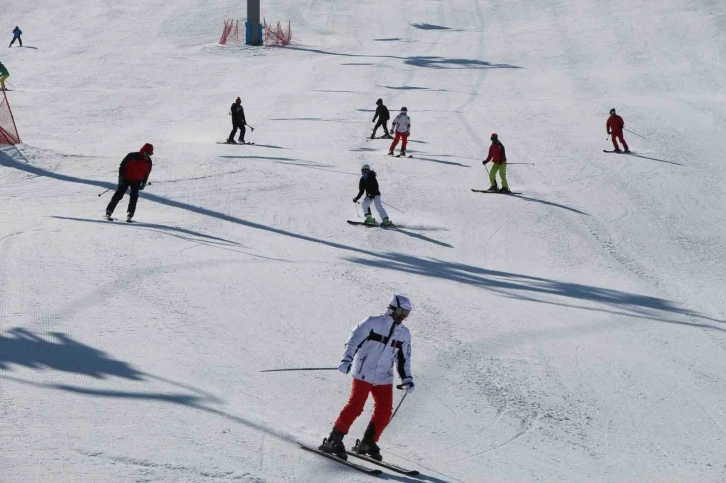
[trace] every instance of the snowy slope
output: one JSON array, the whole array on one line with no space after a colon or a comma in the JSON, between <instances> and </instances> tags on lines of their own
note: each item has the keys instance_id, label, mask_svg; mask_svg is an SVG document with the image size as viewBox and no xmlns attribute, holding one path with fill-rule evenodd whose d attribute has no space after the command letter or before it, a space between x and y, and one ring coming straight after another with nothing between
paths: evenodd
<instances>
[{"instance_id":1,"label":"snowy slope","mask_svg":"<svg viewBox=\"0 0 726 483\"><path fill-rule=\"evenodd\" d=\"M285 50L216 45L224 18L244 16L244 2L206 0L108 2L27 0L2 6L4 30L20 25L28 48L0 50L15 90L8 93L24 145L0 149L0 461L3 482L125 482L130 481L355 482L369 479L295 447L325 437L347 397L350 379L335 372L259 373L266 368L336 366L350 328L366 316L381 312L393 291L410 295L416 309L407 323L413 334L413 368L417 386L381 439L385 459L423 471L425 481L723 481L726 402L725 210L726 5L708 0L412 1L264 1L262 14L271 22L291 20L295 44ZM151 183L139 201L135 225L101 220L120 160L146 142L156 145ZM351 228L359 167L364 162L377 169L384 198L400 231ZM394 112L405 104L412 118L411 159L386 157L387 141L366 141L377 97ZM471 193L488 186L482 160L491 131L499 133L511 163L508 175L517 198ZM625 133L635 156L605 154L605 119L615 106L629 128L648 139ZM241 95L256 146L218 146L229 132L228 106ZM366 426L369 407L346 440L350 445Z\"/></svg>"}]
</instances>

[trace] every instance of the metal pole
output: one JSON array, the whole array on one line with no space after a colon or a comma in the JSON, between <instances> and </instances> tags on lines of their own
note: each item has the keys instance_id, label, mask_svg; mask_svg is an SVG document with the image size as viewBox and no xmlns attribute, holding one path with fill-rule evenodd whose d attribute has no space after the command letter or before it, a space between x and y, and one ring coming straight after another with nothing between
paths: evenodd
<instances>
[{"instance_id":1,"label":"metal pole","mask_svg":"<svg viewBox=\"0 0 726 483\"><path fill-rule=\"evenodd\" d=\"M644 139L648 139L639 134L625 128L623 128L624 130L628 132Z\"/></svg>"},{"instance_id":2,"label":"metal pole","mask_svg":"<svg viewBox=\"0 0 726 483\"><path fill-rule=\"evenodd\" d=\"M286 368L278 369L262 370L259 372L276 372L299 371L327 371L338 370L338 367L311 367L307 368Z\"/></svg>"},{"instance_id":3,"label":"metal pole","mask_svg":"<svg viewBox=\"0 0 726 483\"><path fill-rule=\"evenodd\" d=\"M259 45L259 37L260 15L260 0L247 0L247 20L251 33L250 45L256 46Z\"/></svg>"},{"instance_id":4,"label":"metal pole","mask_svg":"<svg viewBox=\"0 0 726 483\"><path fill-rule=\"evenodd\" d=\"M385 202L381 202L385 205L403 214L405 214L405 212Z\"/></svg>"},{"instance_id":5,"label":"metal pole","mask_svg":"<svg viewBox=\"0 0 726 483\"><path fill-rule=\"evenodd\" d=\"M389 424L395 416L397 412L401 406L406 397L408 393L409 392L404 392L404 394L401 400L397 406L391 417L389 421Z\"/></svg>"}]
</instances>

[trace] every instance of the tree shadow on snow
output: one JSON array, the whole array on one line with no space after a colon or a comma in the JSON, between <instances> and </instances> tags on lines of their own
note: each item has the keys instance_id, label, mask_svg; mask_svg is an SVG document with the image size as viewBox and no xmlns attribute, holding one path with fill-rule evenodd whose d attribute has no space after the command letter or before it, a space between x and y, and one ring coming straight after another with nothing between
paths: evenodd
<instances>
[{"instance_id":1,"label":"tree shadow on snow","mask_svg":"<svg viewBox=\"0 0 726 483\"><path fill-rule=\"evenodd\" d=\"M170 235L175 236L184 240L189 241L200 242L200 240L178 235L176 233L202 238L205 243L219 244L226 246L241 246L239 243L222 238L183 228L154 223L143 222L125 223L111 223L105 220L100 220L59 216L51 216L51 218L62 220L67 220L87 223L104 224L108 226L114 226L123 228L146 229L151 229L155 231L169 232Z\"/></svg>"},{"instance_id":2,"label":"tree shadow on snow","mask_svg":"<svg viewBox=\"0 0 726 483\"><path fill-rule=\"evenodd\" d=\"M402 60L405 64L423 68L450 69L520 69L521 67L504 63L493 63L476 59L450 58L435 56L411 56L407 57L392 55L373 55L341 53L303 47L297 46L288 46L286 50L295 50L320 54L346 57L377 58L398 60Z\"/></svg>"},{"instance_id":3,"label":"tree shadow on snow","mask_svg":"<svg viewBox=\"0 0 726 483\"><path fill-rule=\"evenodd\" d=\"M417 155L414 159L415 160L422 160L436 163L454 166L464 167L471 168L472 166L456 162L450 161L446 161L433 158L423 157Z\"/></svg>"},{"instance_id":4,"label":"tree shadow on snow","mask_svg":"<svg viewBox=\"0 0 726 483\"><path fill-rule=\"evenodd\" d=\"M690 321L675 321L663 318L667 314L712 321L723 325L726 321L715 319L681 307L671 301L659 298L600 287L506 272L489 270L474 266L435 259L418 257L406 254L377 252L337 242L266 225L143 191L141 195L146 200L236 224L241 226L358 255L344 258L350 262L383 270L391 270L439 280L445 280L475 286L506 297L524 298L533 294L592 302L615 308L635 316L642 316L663 322L693 325ZM0 165L44 177L102 188L114 188L115 184L60 174L16 160L0 149ZM708 326L720 330L726 330L718 326ZM550 301L535 300L539 303L550 303ZM596 307L592 310L603 310Z\"/></svg>"},{"instance_id":5,"label":"tree shadow on snow","mask_svg":"<svg viewBox=\"0 0 726 483\"><path fill-rule=\"evenodd\" d=\"M51 332L52 340L46 340L26 329L20 328L15 328L8 331L9 337L0 333L0 370L9 370L10 365L14 364L33 369L50 369L103 379L112 376L138 381L143 379L143 374L124 362L116 360L99 350L76 341L61 332Z\"/></svg>"},{"instance_id":6,"label":"tree shadow on snow","mask_svg":"<svg viewBox=\"0 0 726 483\"><path fill-rule=\"evenodd\" d=\"M102 351L73 340L65 334L56 332L51 334L55 340L47 340L26 329L15 328L8 331L9 337L0 333L0 369L9 372L14 364L32 369L44 370L51 369L68 373L103 379L118 377L138 382L149 382L153 380L185 389L186 393L176 393L98 389L91 387L87 384L82 387L67 384L41 383L5 374L0 375L0 379L38 388L60 390L68 393L107 398L155 401L174 404L213 414L287 441L295 443L295 438L283 431L273 430L272 426L228 413L209 406L209 404L222 403L221 399L205 391L161 377L155 376L138 370L128 363L114 359Z\"/></svg>"},{"instance_id":7,"label":"tree shadow on snow","mask_svg":"<svg viewBox=\"0 0 726 483\"><path fill-rule=\"evenodd\" d=\"M450 28L443 26L425 23L411 23L410 25L418 29L425 30L454 30Z\"/></svg>"},{"instance_id":8,"label":"tree shadow on snow","mask_svg":"<svg viewBox=\"0 0 726 483\"><path fill-rule=\"evenodd\" d=\"M224 159L243 159L257 161L268 161L283 164L321 170L329 172L339 173L349 175L358 175L360 173L348 172L332 169L333 165L301 160L294 158L279 157L243 155L235 156L229 155L217 156Z\"/></svg>"}]
</instances>

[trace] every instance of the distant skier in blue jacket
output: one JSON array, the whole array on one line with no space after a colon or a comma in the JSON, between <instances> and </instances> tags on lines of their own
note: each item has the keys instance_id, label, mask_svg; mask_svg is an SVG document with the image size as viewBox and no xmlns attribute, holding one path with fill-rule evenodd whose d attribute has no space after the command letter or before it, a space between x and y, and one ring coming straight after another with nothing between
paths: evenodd
<instances>
[{"instance_id":1,"label":"distant skier in blue jacket","mask_svg":"<svg viewBox=\"0 0 726 483\"><path fill-rule=\"evenodd\" d=\"M13 30L13 34L14 36L9 46L10 49L17 39L18 43L19 41L19 46L22 47L22 40L21 38L22 32L17 25Z\"/></svg>"}]
</instances>

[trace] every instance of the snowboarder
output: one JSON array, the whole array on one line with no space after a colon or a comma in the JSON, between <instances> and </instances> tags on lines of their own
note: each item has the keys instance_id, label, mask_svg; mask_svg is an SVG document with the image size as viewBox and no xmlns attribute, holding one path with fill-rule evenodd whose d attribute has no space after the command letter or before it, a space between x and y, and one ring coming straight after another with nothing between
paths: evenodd
<instances>
[{"instance_id":1,"label":"snowboarder","mask_svg":"<svg viewBox=\"0 0 726 483\"><path fill-rule=\"evenodd\" d=\"M504 145L500 142L497 133L492 133L490 139L492 143L489 149L488 156L481 164L486 165L491 160L493 163L493 167L489 173L490 187L487 191L492 192L506 193L508 194L512 192L509 189L506 177L506 164L507 162L505 149ZM496 176L498 172L502 182L502 187L500 190L497 185Z\"/></svg>"},{"instance_id":2,"label":"snowboarder","mask_svg":"<svg viewBox=\"0 0 726 483\"><path fill-rule=\"evenodd\" d=\"M382 225L387 226L393 225L382 205L381 195L376 177L376 172L371 170L369 164L364 164L361 169L362 175L359 182L359 193L353 200L356 204L365 192L366 196L362 204L363 211L366 216L364 223L375 225L376 221L371 212L370 205L372 201L382 219Z\"/></svg>"},{"instance_id":3,"label":"snowboarder","mask_svg":"<svg viewBox=\"0 0 726 483\"><path fill-rule=\"evenodd\" d=\"M227 143L236 144L234 139L237 129L240 129L239 142L245 143L244 139L246 131L245 127L246 121L240 97L237 97L235 103L234 102L230 108L231 112L233 128L228 138Z\"/></svg>"},{"instance_id":4,"label":"snowboarder","mask_svg":"<svg viewBox=\"0 0 726 483\"><path fill-rule=\"evenodd\" d=\"M389 155L393 155L396 146L401 138L402 142L400 153L401 156L405 156L408 137L410 134L411 121L407 113L407 107L402 107L400 112L395 119L392 125L392 129L394 132L394 139L389 150Z\"/></svg>"},{"instance_id":5,"label":"snowboarder","mask_svg":"<svg viewBox=\"0 0 726 483\"><path fill-rule=\"evenodd\" d=\"M21 38L22 32L17 25L12 32L14 37L13 38L9 46L10 49L17 39L18 43L19 41L19 47L22 47L22 40Z\"/></svg>"},{"instance_id":6,"label":"snowboarder","mask_svg":"<svg viewBox=\"0 0 726 483\"><path fill-rule=\"evenodd\" d=\"M614 151L618 153L622 152L617 142L618 138L623 145L625 153L630 153L629 148L623 137L624 122L622 118L616 114L616 111L613 107L610 111L610 115L606 123L606 130L609 136L610 135L614 147Z\"/></svg>"},{"instance_id":7,"label":"snowboarder","mask_svg":"<svg viewBox=\"0 0 726 483\"><path fill-rule=\"evenodd\" d=\"M378 121L373 130L371 137L374 140L377 129L382 126L385 133L384 138L391 139L388 129L387 124L390 118L389 112L387 108L383 103L382 99L378 99L376 102L377 106L374 117L372 121L375 123L377 118Z\"/></svg>"},{"instance_id":8,"label":"snowboarder","mask_svg":"<svg viewBox=\"0 0 726 483\"><path fill-rule=\"evenodd\" d=\"M117 205L123 197L129 187L131 191L127 212L127 222L131 222L135 212L139 191L144 189L147 183L152 168L153 144L145 143L139 152L133 152L128 154L120 164L119 171L118 187L106 209L106 218L112 220L112 215Z\"/></svg>"},{"instance_id":9,"label":"snowboarder","mask_svg":"<svg viewBox=\"0 0 726 483\"><path fill-rule=\"evenodd\" d=\"M409 329L402 324L412 309L409 299L401 295L393 295L385 314L369 317L354 327L345 345L345 351L338 370L344 374L351 373L353 379L350 397L335 423L329 437L320 445L320 450L347 460L343 439L356 419L362 412L369 394L372 393L374 400L374 413L360 443L355 449L359 453L369 456L380 461L382 457L377 442L391 418L393 403L393 370L395 366L407 392L412 394L415 388L411 370L411 338Z\"/></svg>"},{"instance_id":10,"label":"snowboarder","mask_svg":"<svg viewBox=\"0 0 726 483\"><path fill-rule=\"evenodd\" d=\"M0 90L6 91L5 81L9 76L9 74L7 68L0 61Z\"/></svg>"}]
</instances>

